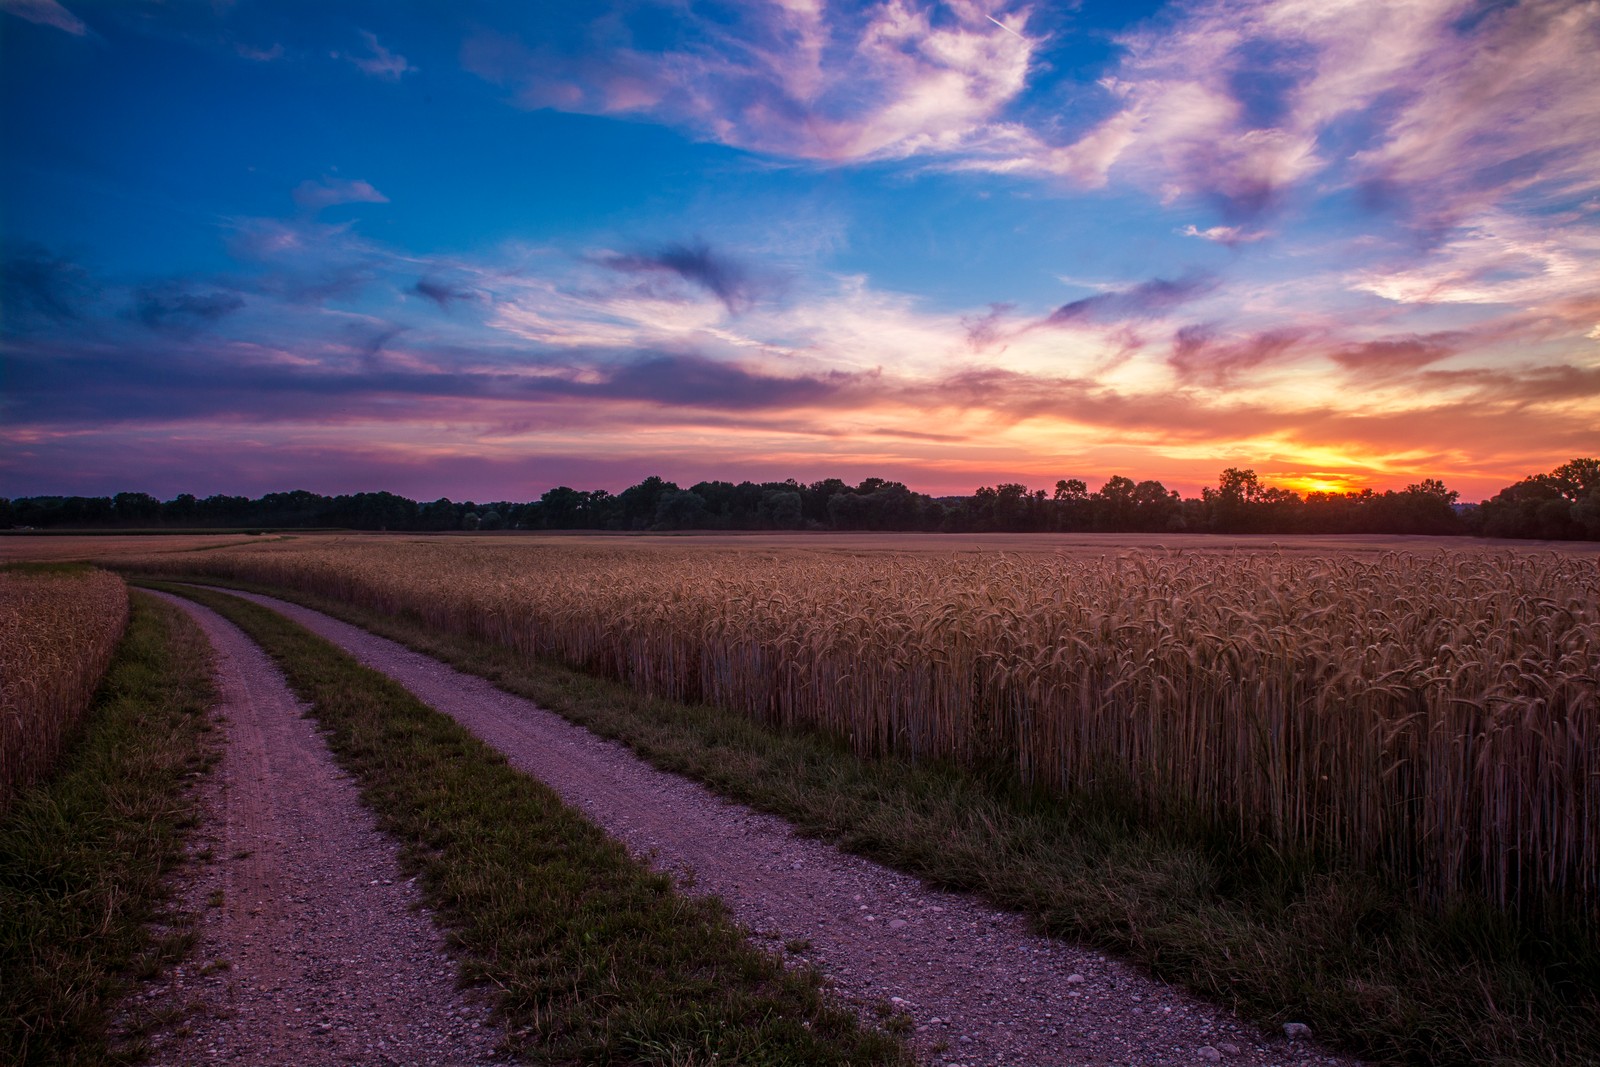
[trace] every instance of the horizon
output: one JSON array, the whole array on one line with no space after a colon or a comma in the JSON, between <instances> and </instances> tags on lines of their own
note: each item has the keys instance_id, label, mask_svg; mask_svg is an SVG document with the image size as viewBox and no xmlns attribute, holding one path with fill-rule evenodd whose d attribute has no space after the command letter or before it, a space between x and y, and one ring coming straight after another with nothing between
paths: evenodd
<instances>
[{"instance_id":1,"label":"horizon","mask_svg":"<svg viewBox=\"0 0 1600 1067\"><path fill-rule=\"evenodd\" d=\"M1050 490L1058 479L1149 478L1192 498L1232 466L1296 493L1397 490L1432 477L1473 503L1600 446L1600 7L1575 1L1362 3L1308 12L1295 0L1053 5L1002 2L510 4L466 1L441 11L364 0L336 5L0 0L0 105L7 151L0 165L0 497L219 494L391 492L414 500L532 501L555 486L618 491L654 473L678 483L884 478L937 498L1009 482Z\"/></svg>"},{"instance_id":2,"label":"horizon","mask_svg":"<svg viewBox=\"0 0 1600 1067\"><path fill-rule=\"evenodd\" d=\"M126 493L150 495L165 505L186 494L198 501L214 496L260 499L270 495L290 495L302 492L328 498L364 494L386 494L410 500L421 506L447 499L453 504L509 504L524 505L538 502L544 492L528 498L496 496L450 498L446 496L418 497L384 488L371 487L333 492L322 492L301 486L270 490L252 495L220 491L209 494L194 493L184 490L164 497L135 488L100 494L75 494L41 493L1 499L23 500L33 498L70 497L107 499ZM745 479L737 480L712 478L683 481L656 472L629 484L616 487L575 485L551 486L583 492L605 492L613 497L654 477L667 485L687 491L698 485L710 483L737 485L748 483L759 485L783 485L791 483L802 489L818 485L828 479ZM971 498L978 490L1012 483L978 486L969 491L945 493L927 491L910 484L879 478L882 482L900 485L908 491L937 500ZM1200 500L1205 489L1218 489L1215 483L1196 487L1193 493L1161 482L1165 490L1178 492L1182 500ZM1146 479L1113 474L1101 479L1085 481L1085 490L1092 497L1114 477L1127 477L1136 484ZM1379 496L1386 492L1401 492L1418 487L1418 482L1409 485L1366 489ZM1031 493L1041 490L1053 498L1056 486L1052 483L1048 485L1023 485ZM1344 490L1293 490L1303 499L1314 492L1343 496ZM1465 498L1457 490L1458 499L1453 506L1476 506L1489 499L1477 500ZM875 477L870 475L854 482L840 479L853 492ZM1287 488L1261 480L1260 488ZM1360 494L1363 490L1350 490L1351 495ZM1244 473L1254 473L1246 467ZM1454 488L1445 484L1446 491Z\"/></svg>"}]
</instances>

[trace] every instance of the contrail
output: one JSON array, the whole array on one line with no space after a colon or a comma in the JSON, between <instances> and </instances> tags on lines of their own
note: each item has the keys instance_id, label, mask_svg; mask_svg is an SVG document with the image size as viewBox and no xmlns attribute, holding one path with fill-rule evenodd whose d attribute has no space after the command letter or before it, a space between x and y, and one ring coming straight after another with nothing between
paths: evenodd
<instances>
[{"instance_id":1,"label":"contrail","mask_svg":"<svg viewBox=\"0 0 1600 1067\"><path fill-rule=\"evenodd\" d=\"M985 17L1008 32L1022 40L1026 41L1026 38L992 16L986 14Z\"/></svg>"}]
</instances>

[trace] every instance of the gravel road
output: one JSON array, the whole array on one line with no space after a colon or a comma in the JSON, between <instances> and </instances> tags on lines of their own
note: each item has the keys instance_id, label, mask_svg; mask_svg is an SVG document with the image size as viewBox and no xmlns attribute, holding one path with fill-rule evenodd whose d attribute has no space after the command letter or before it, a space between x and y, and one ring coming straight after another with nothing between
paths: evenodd
<instances>
[{"instance_id":1,"label":"gravel road","mask_svg":"<svg viewBox=\"0 0 1600 1067\"><path fill-rule=\"evenodd\" d=\"M929 890L919 880L796 834L784 821L723 800L695 782L657 771L619 744L605 740L489 683L322 614L272 598L251 596L344 648L365 664L392 677L505 753L513 765L545 782L636 853L692 882L693 891L718 895L741 922L776 951L804 945L799 955L826 974L838 992L869 1015L881 1006L910 1015L920 1061L947 1065L1188 1064L1215 1062L1243 1065L1354 1064L1304 1039L1269 1036L1220 1009L1093 950L1034 935L1019 916L997 912L973 897Z\"/></svg>"},{"instance_id":2,"label":"gravel road","mask_svg":"<svg viewBox=\"0 0 1600 1067\"><path fill-rule=\"evenodd\" d=\"M456 989L456 967L397 860L398 846L381 832L271 660L238 629L208 609L175 597L164 597L195 617L216 650L225 750L203 793L203 821L194 848L211 852L211 862L193 865L181 892L185 909L199 914L198 944L190 961L139 995L188 1010L183 1025L157 1035L152 1063L465 1065L505 1062L493 1053L501 1034L488 1022L488 999Z\"/></svg>"}]
</instances>

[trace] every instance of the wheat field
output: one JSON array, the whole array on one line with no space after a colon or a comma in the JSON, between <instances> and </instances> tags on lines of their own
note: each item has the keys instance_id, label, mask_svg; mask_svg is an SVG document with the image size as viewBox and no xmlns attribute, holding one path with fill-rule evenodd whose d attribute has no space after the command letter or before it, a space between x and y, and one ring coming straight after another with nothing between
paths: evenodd
<instances>
[{"instance_id":1,"label":"wheat field","mask_svg":"<svg viewBox=\"0 0 1600 1067\"><path fill-rule=\"evenodd\" d=\"M55 764L64 743L86 711L128 622L128 594L120 577L102 570L43 572L0 570L0 808L18 791L45 774Z\"/></svg>"},{"instance_id":2,"label":"wheat field","mask_svg":"<svg viewBox=\"0 0 1600 1067\"><path fill-rule=\"evenodd\" d=\"M285 543L149 562L326 594L625 680L653 695L721 704L777 726L815 728L846 739L863 756L889 752L989 766L1000 760L1024 780L1053 790L1129 788L1150 814L1194 812L1279 848L1324 850L1400 874L1430 901L1467 893L1514 912L1557 906L1593 916L1600 885L1600 569L1592 556L1460 550L1379 554L1142 551L1103 555L876 553L628 545L617 542L411 540Z\"/></svg>"}]
</instances>

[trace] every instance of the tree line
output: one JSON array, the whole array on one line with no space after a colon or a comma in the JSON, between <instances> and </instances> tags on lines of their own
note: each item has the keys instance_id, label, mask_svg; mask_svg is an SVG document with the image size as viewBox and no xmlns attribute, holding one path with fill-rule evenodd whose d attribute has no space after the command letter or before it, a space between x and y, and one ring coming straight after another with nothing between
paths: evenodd
<instances>
[{"instance_id":1,"label":"tree line","mask_svg":"<svg viewBox=\"0 0 1600 1067\"><path fill-rule=\"evenodd\" d=\"M969 532L1324 533L1475 535L1497 537L1600 540L1600 459L1575 459L1550 472L1525 478L1479 504L1465 504L1438 479L1425 479L1402 490L1303 494L1263 484L1252 469L1229 468L1198 497L1184 498L1156 481L1113 476L1093 492L1082 479L1060 479L1051 490L1010 483L981 487L969 496L932 497L885 479L761 482L702 481L686 488L655 475L617 493L557 487L530 502L417 501L385 492L327 496L300 490L256 497L182 494L168 501L132 491L108 497L44 496L0 499L0 529L327 528L418 531L567 530L628 531L731 530L793 530Z\"/></svg>"}]
</instances>

